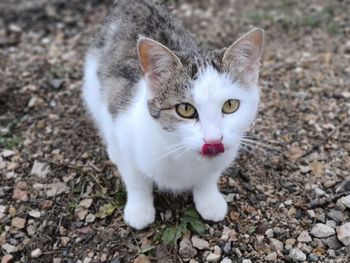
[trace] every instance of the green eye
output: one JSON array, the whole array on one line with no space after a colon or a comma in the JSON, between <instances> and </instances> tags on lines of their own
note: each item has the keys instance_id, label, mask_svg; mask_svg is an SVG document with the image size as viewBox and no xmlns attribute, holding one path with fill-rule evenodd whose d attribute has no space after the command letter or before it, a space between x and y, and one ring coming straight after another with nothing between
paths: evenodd
<instances>
[{"instance_id":1,"label":"green eye","mask_svg":"<svg viewBox=\"0 0 350 263\"><path fill-rule=\"evenodd\" d=\"M175 106L176 111L178 115L184 118L189 118L189 119L193 118L197 118L198 116L197 111L195 107L188 103L180 103Z\"/></svg>"},{"instance_id":2,"label":"green eye","mask_svg":"<svg viewBox=\"0 0 350 263\"><path fill-rule=\"evenodd\" d=\"M238 110L240 104L239 100L234 99L231 99L227 100L224 104L222 108L222 112L226 114L230 114L233 113Z\"/></svg>"}]
</instances>

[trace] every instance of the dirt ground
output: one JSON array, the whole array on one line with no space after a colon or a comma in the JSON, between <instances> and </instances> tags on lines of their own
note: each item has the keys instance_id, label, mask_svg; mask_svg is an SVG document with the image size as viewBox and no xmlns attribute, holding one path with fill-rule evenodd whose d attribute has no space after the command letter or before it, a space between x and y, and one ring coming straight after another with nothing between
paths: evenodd
<instances>
[{"instance_id":1,"label":"dirt ground","mask_svg":"<svg viewBox=\"0 0 350 263\"><path fill-rule=\"evenodd\" d=\"M83 107L80 97L82 78L83 57L91 36L108 11L109 1L80 0L1 0L0 5L0 240L2 262L161 262L304 262L350 262L350 168L350 1L315 0L309 1L286 0L276 1L238 0L164 1L196 36L202 47L226 47L252 25L265 28L266 36L260 83L262 100L258 118L249 135L260 142L242 152L240 157L221 179L220 186L229 204L230 210L224 221L219 223L205 222L194 211L190 195L174 197L163 193L156 193L157 221L144 231L131 230L122 220L122 211L125 201L125 193L116 168L108 161L105 150Z\"/></svg>"}]
</instances>

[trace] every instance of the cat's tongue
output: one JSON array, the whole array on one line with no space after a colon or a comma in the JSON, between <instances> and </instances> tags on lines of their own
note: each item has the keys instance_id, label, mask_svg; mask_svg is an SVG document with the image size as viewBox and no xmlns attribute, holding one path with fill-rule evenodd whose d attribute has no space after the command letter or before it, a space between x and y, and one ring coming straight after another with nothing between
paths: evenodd
<instances>
[{"instance_id":1,"label":"cat's tongue","mask_svg":"<svg viewBox=\"0 0 350 263\"><path fill-rule=\"evenodd\" d=\"M207 156L214 156L220 153L223 153L224 151L224 145L221 143L209 144L207 143L203 145L202 150L202 155Z\"/></svg>"}]
</instances>

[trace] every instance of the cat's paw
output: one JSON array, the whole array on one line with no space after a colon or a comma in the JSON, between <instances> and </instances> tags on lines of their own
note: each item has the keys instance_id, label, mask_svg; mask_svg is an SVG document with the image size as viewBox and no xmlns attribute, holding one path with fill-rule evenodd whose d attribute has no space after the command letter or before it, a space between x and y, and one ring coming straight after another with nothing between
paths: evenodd
<instances>
[{"instance_id":1,"label":"cat's paw","mask_svg":"<svg viewBox=\"0 0 350 263\"><path fill-rule=\"evenodd\" d=\"M127 204L124 211L124 219L127 224L134 228L139 230L144 228L155 221L155 209L153 205L147 205L143 206L137 205L138 206Z\"/></svg>"},{"instance_id":2,"label":"cat's paw","mask_svg":"<svg viewBox=\"0 0 350 263\"><path fill-rule=\"evenodd\" d=\"M228 206L226 202L221 194L218 194L214 196L207 196L207 197L200 200L196 200L195 205L197 210L202 217L203 219L216 222L223 220L227 214Z\"/></svg>"}]
</instances>

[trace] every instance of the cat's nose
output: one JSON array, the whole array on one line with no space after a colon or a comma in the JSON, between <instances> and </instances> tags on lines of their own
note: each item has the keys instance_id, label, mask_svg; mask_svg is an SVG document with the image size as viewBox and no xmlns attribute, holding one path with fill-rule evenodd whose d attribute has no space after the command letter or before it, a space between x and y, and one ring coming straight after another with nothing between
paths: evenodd
<instances>
[{"instance_id":1,"label":"cat's nose","mask_svg":"<svg viewBox=\"0 0 350 263\"><path fill-rule=\"evenodd\" d=\"M219 153L223 153L225 150L223 143L222 144L221 140L218 140L214 141L206 142L202 147L202 155L205 156L215 156L219 154Z\"/></svg>"}]
</instances>

